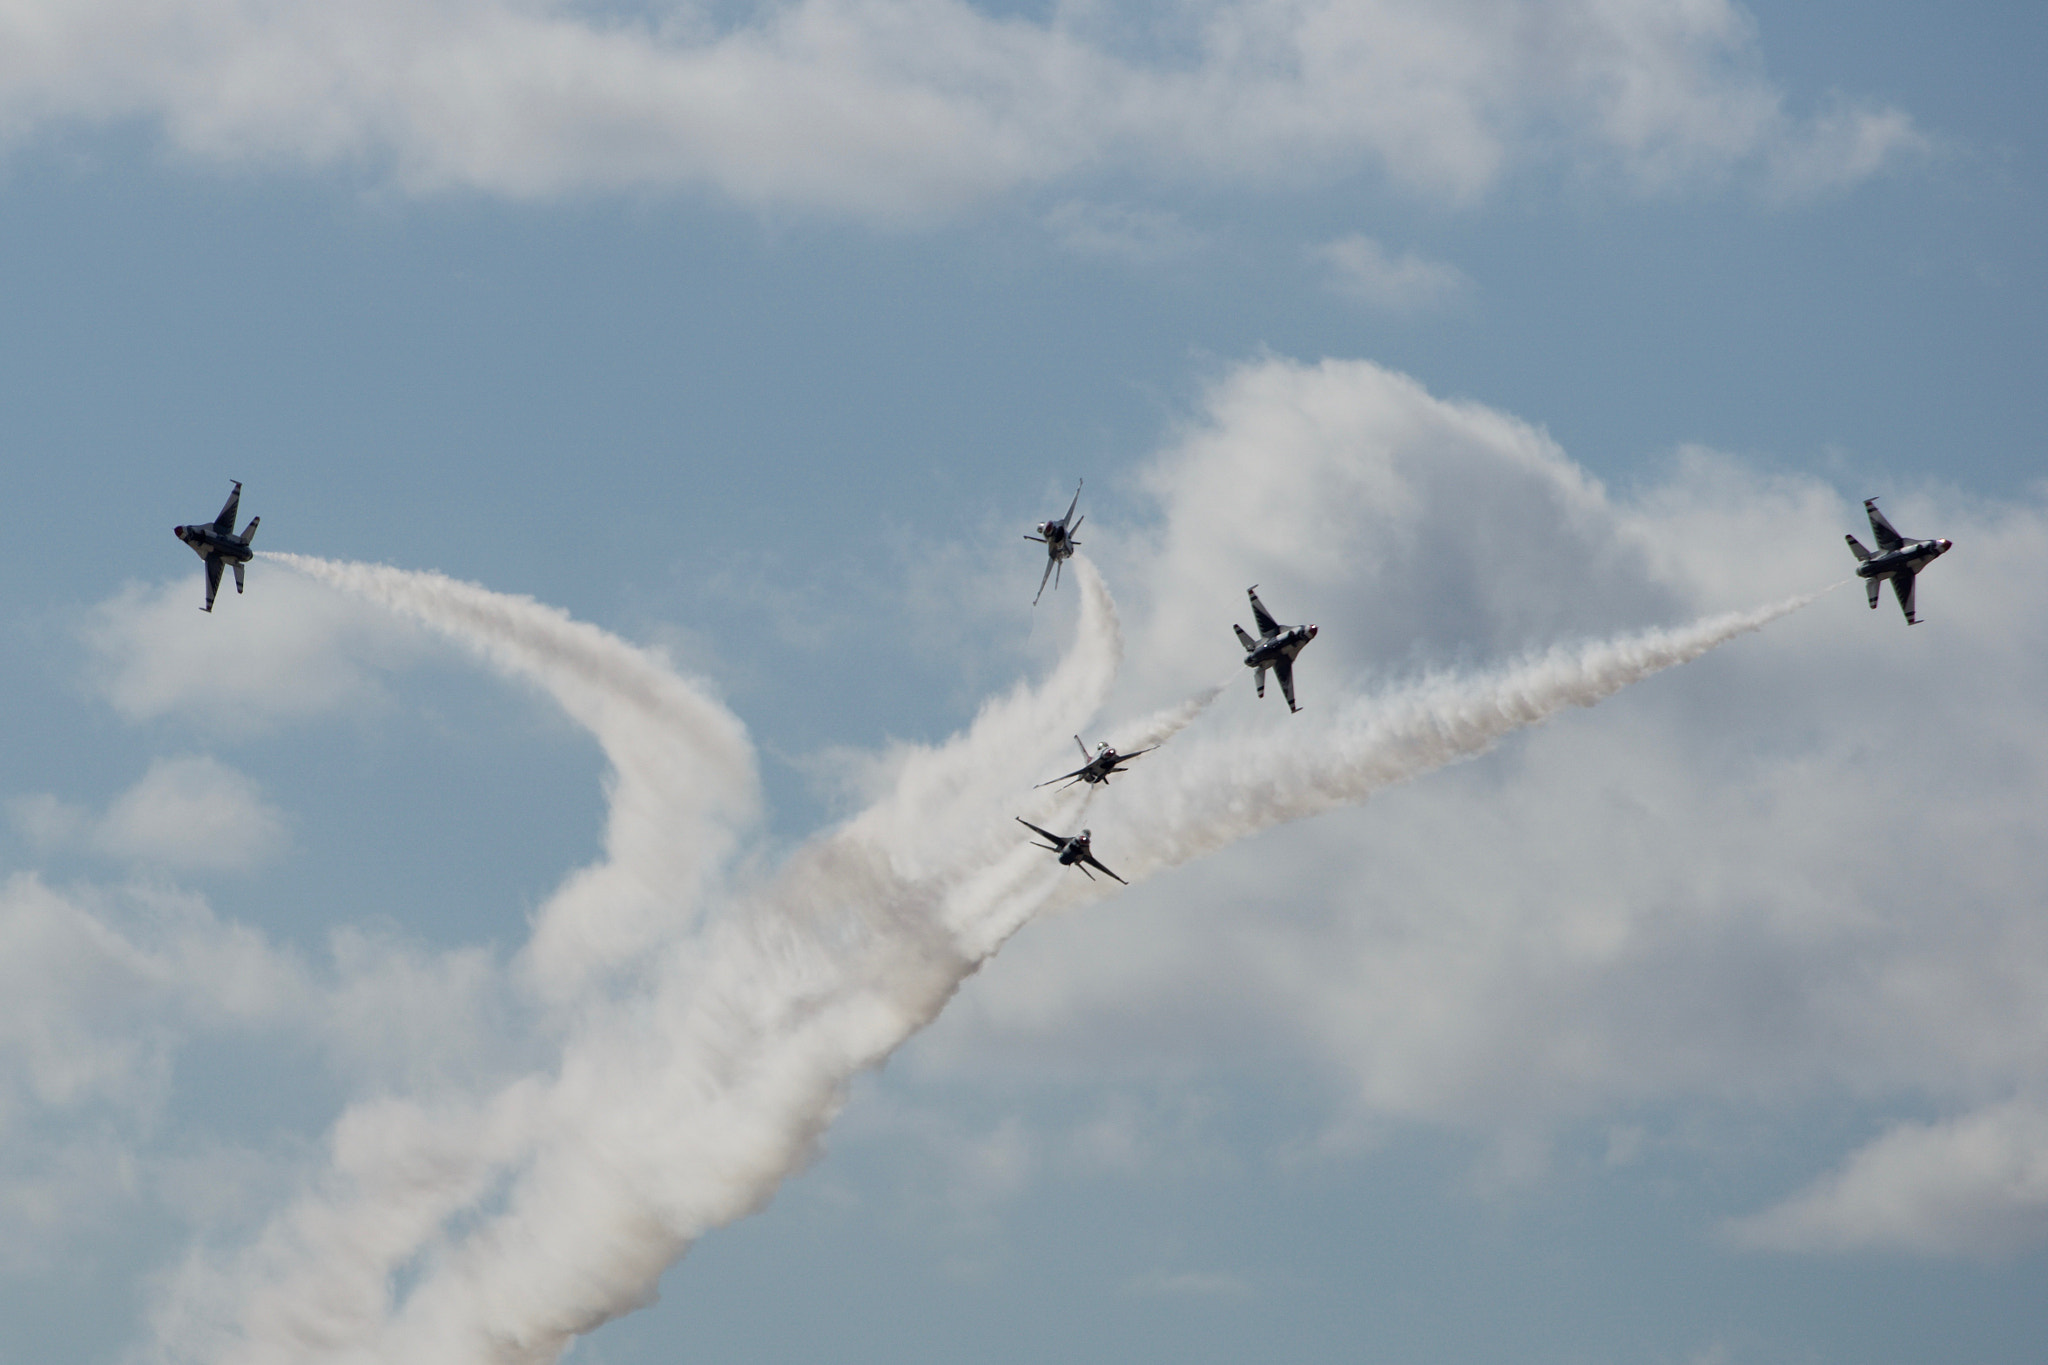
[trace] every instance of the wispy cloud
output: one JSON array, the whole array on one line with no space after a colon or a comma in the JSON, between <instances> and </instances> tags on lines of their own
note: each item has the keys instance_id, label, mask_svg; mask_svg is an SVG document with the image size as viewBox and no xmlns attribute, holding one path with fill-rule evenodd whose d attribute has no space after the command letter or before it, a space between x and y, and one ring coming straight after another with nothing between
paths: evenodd
<instances>
[{"instance_id":1,"label":"wispy cloud","mask_svg":"<svg viewBox=\"0 0 2048 1365\"><path fill-rule=\"evenodd\" d=\"M1456 301L1471 291L1471 281L1453 265L1406 251L1394 257L1373 237L1354 234L1312 248L1310 256L1328 269L1327 286L1340 295L1377 308L1397 312L1421 311Z\"/></svg>"},{"instance_id":2,"label":"wispy cloud","mask_svg":"<svg viewBox=\"0 0 2048 1365\"><path fill-rule=\"evenodd\" d=\"M1736 1244L1757 1249L1799 1252L1886 1251L1996 1258L2048 1244L2048 1107L2017 1099L1946 1120L1900 1124L1850 1155L1840 1169L1775 1207L1728 1223L1726 1233Z\"/></svg>"},{"instance_id":3,"label":"wispy cloud","mask_svg":"<svg viewBox=\"0 0 2048 1365\"><path fill-rule=\"evenodd\" d=\"M1137 265L1153 265L1194 255L1205 244L1201 234L1185 225L1176 214L1118 206L1107 206L1069 200L1048 213L1046 222L1056 241L1066 250L1077 255L1118 260Z\"/></svg>"},{"instance_id":4,"label":"wispy cloud","mask_svg":"<svg viewBox=\"0 0 2048 1365\"><path fill-rule=\"evenodd\" d=\"M247 870L280 854L288 844L287 821L247 776L207 755L155 760L146 775L112 802L100 816L45 793L12 799L7 806L11 820L33 843L45 849L78 848L158 870Z\"/></svg>"}]
</instances>

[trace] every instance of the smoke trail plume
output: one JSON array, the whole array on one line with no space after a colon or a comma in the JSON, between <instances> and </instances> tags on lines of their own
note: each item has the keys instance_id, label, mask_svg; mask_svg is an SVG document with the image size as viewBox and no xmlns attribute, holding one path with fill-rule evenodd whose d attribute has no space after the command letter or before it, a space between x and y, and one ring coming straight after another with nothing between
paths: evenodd
<instances>
[{"instance_id":1,"label":"smoke trail plume","mask_svg":"<svg viewBox=\"0 0 2048 1365\"><path fill-rule=\"evenodd\" d=\"M1676 629L1659 629L1550 651L1536 658L1475 675L1441 674L1385 696L1360 697L1341 704L1328 726L1292 725L1254 742L1189 744L1161 756L1173 770L1165 794L1138 804L1115 827L1120 844L1130 847L1133 880L1206 854L1268 827L1364 801L1375 792L1486 751L1508 734L1540 723L1568 707L1588 707L1649 676L1693 659L1818 600L1814 592L1745 612L1724 613Z\"/></svg>"},{"instance_id":2,"label":"smoke trail plume","mask_svg":"<svg viewBox=\"0 0 2048 1365\"><path fill-rule=\"evenodd\" d=\"M1107 700L1122 649L1114 607L1097 571L1076 557L1082 609L1073 644L1045 680L989 702L959 736L905 753L889 790L863 813L799 850L773 878L712 915L721 863L755 800L751 758L739 723L655 657L542 605L430 574L273 556L460 639L501 670L536 681L597 735L618 772L604 861L576 874L538 915L529 976L544 1000L576 1005L553 1074L525 1076L478 1100L359 1103L336 1124L330 1174L277 1219L240 1262L217 1271L194 1260L161 1321L172 1359L547 1363L597 1324L652 1300L660 1274L703 1232L755 1211L810 1157L859 1070L876 1065L937 1015L965 979L1016 930L1046 907L1104 893L1019 837L1012 815L1071 830L1095 800L1093 787L1031 791L1057 751ZM1805 604L1804 600L1553 654L1476 678L1437 678L1392 696L1348 703L1323 727L1288 723L1277 736L1226 742L1183 736L1150 759L1144 800L1124 804L1110 861L1134 881L1275 823L1327 809L1472 754L1568 705L1586 705ZM1168 740L1196 720L1217 689L1130 727L1136 745Z\"/></svg>"},{"instance_id":3,"label":"smoke trail plume","mask_svg":"<svg viewBox=\"0 0 2048 1365\"><path fill-rule=\"evenodd\" d=\"M743 725L699 686L680 677L660 658L548 605L432 573L274 553L265 558L386 607L464 645L501 672L536 683L597 738L614 773L602 861L576 874L545 906L526 954L526 965L550 995L568 1000L599 974L629 966L638 956L671 937L703 899L707 884L759 810L754 756Z\"/></svg>"}]
</instances>

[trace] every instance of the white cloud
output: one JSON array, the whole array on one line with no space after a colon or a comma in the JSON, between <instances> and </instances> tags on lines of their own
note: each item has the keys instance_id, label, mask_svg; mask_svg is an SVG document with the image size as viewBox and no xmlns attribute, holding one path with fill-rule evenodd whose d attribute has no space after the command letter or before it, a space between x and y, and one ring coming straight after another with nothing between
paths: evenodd
<instances>
[{"instance_id":1,"label":"white cloud","mask_svg":"<svg viewBox=\"0 0 2048 1365\"><path fill-rule=\"evenodd\" d=\"M259 559L250 568L251 586L244 596L224 596L210 616L198 611L202 587L195 559L192 576L153 586L131 585L93 610L82 631L92 658L91 681L119 713L133 721L179 715L228 732L263 729L278 722L375 702L381 693L376 673L418 656L419 639L381 619L371 609Z\"/></svg>"},{"instance_id":2,"label":"white cloud","mask_svg":"<svg viewBox=\"0 0 2048 1365\"><path fill-rule=\"evenodd\" d=\"M1846 183L1876 170L1915 136L1895 110L1832 112L1807 124L1791 118L1761 69L1753 24L1730 0L1495 0L1309 0L1211 5L1162 17L1127 6L1064 6L1049 23L990 15L956 0L798 0L723 20L706 7L674 6L657 19L597 15L566 0L373 0L339 7L300 0L250 7L181 0L15 0L0 9L0 132L18 144L54 129L143 119L182 153L226 166L342 166L421 192L468 188L517 198L634 189L707 189L744 205L817 209L883 220L924 219L1015 191L1108 171L1230 185L1297 185L1374 172L1429 200L1471 203L1514 167L1560 156L1659 190L1714 183L1753 164L1808 184Z\"/></svg>"},{"instance_id":3,"label":"white cloud","mask_svg":"<svg viewBox=\"0 0 2048 1365\"><path fill-rule=\"evenodd\" d=\"M286 1193L286 1176L302 1176L303 1153L271 1131L246 1132L244 1107L231 1099L209 1107L204 1119L171 1119L179 1061L207 1045L236 1040L240 1085L262 1089L283 1066L297 1083L384 1090L399 1085L430 1089L468 1083L518 1045L502 1007L507 988L488 955L476 950L437 954L347 929L337 933L325 964L311 965L250 927L218 918L201 899L151 886L53 888L34 876L16 874L0 890L0 1084L0 1266L34 1266L154 1207L199 1230L236 1224Z\"/></svg>"},{"instance_id":4,"label":"white cloud","mask_svg":"<svg viewBox=\"0 0 2048 1365\"><path fill-rule=\"evenodd\" d=\"M157 760L141 780L115 800L95 833L95 842L110 854L152 865L175 868L243 870L276 856L288 841L283 815L265 801L253 780L210 757L192 756Z\"/></svg>"},{"instance_id":5,"label":"white cloud","mask_svg":"<svg viewBox=\"0 0 2048 1365\"><path fill-rule=\"evenodd\" d=\"M2048 1242L2048 1107L2017 1099L1936 1123L1902 1123L1852 1154L1840 1170L1776 1207L1729 1224L1728 1233L1740 1245L1779 1251L1896 1251L1990 1257L2018 1252Z\"/></svg>"},{"instance_id":6,"label":"white cloud","mask_svg":"<svg viewBox=\"0 0 2048 1365\"><path fill-rule=\"evenodd\" d=\"M2048 775L2048 624L2026 606L2028 567L2048 552L2048 507L1980 504L1937 489L1871 489L1906 531L1956 540L1920 588L1927 623L1908 630L1888 596L1872 614L1855 586L1589 713L1565 715L1489 757L1348 810L1265 835L1120 897L1116 911L1043 923L1020 937L916 1048L913 1073L1013 1085L1016 1075L1139 1080L1305 1068L1325 1079L1333 1134L1425 1122L1540 1154L1546 1130L1632 1126L1624 1153L1658 1141L1675 1108L1797 1119L1810 1102L1961 1115L2044 1080L2048 943L2037 914L2048 880L2048 815L2036 797ZM1356 690L1843 581L1854 566L1840 539L1862 519L1856 501L1807 478L1766 476L1705 450L1680 453L1662 482L1616 498L1537 429L1366 364L1269 361L1231 372L1146 478L1164 515L1109 574L1121 586L1131 654L1115 705L1129 715L1224 675L1232 682L1201 728L1291 738ZM1993 1142L1972 1119L1946 1120L1895 1149L1914 1156L1965 1138L1991 1152L1943 1199L1894 1199L1887 1244L1934 1251L2048 1239L2029 1171L2048 1154L2040 1125L2006 1116ZM1298 667L1303 716L1254 700L1228 633L1252 581L1283 619L1322 625ZM1094 818L1109 862L1116 810ZM1119 803L1145 800L1135 772Z\"/></svg>"},{"instance_id":7,"label":"white cloud","mask_svg":"<svg viewBox=\"0 0 2048 1365\"><path fill-rule=\"evenodd\" d=\"M1077 255L1114 259L1137 265L1151 265L1189 256L1202 248L1202 235L1184 225L1177 215L1119 206L1094 205L1080 201L1067 201L1047 214L1046 224L1062 247Z\"/></svg>"},{"instance_id":8,"label":"white cloud","mask_svg":"<svg viewBox=\"0 0 2048 1365\"><path fill-rule=\"evenodd\" d=\"M1391 258L1380 243L1371 237L1355 234L1315 247L1310 254L1329 268L1329 287L1339 294L1376 307L1398 312L1417 311L1450 302L1470 290L1470 280L1454 266L1406 252Z\"/></svg>"},{"instance_id":9,"label":"white cloud","mask_svg":"<svg viewBox=\"0 0 2048 1365\"><path fill-rule=\"evenodd\" d=\"M246 870L279 854L288 842L285 817L264 799L257 785L245 775L209 756L156 759L144 777L114 800L103 817L45 794L16 798L7 803L10 820L40 849L80 847L150 868L177 870Z\"/></svg>"}]
</instances>

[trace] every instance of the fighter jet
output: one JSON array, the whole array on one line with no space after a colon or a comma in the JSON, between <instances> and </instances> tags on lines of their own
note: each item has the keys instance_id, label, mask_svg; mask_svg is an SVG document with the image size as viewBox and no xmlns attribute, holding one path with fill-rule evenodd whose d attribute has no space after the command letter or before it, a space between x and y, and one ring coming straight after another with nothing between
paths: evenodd
<instances>
[{"instance_id":1,"label":"fighter jet","mask_svg":"<svg viewBox=\"0 0 2048 1365\"><path fill-rule=\"evenodd\" d=\"M1050 842L1042 846L1056 852L1060 863L1066 866L1077 866L1093 881L1093 874L1087 870L1090 865L1122 884L1129 885L1123 879L1095 858L1090 850L1091 831L1085 829L1075 836L1060 836L1018 818L1018 822Z\"/></svg>"},{"instance_id":2,"label":"fighter jet","mask_svg":"<svg viewBox=\"0 0 2048 1365\"><path fill-rule=\"evenodd\" d=\"M242 486L239 481L233 481L233 491L213 523L174 526L174 534L203 559L206 582L205 604L201 610L212 611L224 564L232 564L237 594L244 590L244 567L253 556L249 544L260 523L260 517L252 518L245 530L238 536L233 531Z\"/></svg>"},{"instance_id":3,"label":"fighter jet","mask_svg":"<svg viewBox=\"0 0 2048 1365\"><path fill-rule=\"evenodd\" d=\"M1875 555L1852 535L1844 536L1848 546L1859 561L1858 576L1866 579L1869 607L1877 608L1883 579L1890 578L1895 595L1909 625L1916 624L1916 577L1918 572L1953 547L1949 539L1906 540L1892 526L1876 505L1876 498L1863 501L1878 548Z\"/></svg>"},{"instance_id":4,"label":"fighter jet","mask_svg":"<svg viewBox=\"0 0 2048 1365\"><path fill-rule=\"evenodd\" d=\"M1077 734L1075 740L1086 761L1082 767L1074 771L1035 785L1041 787L1055 783L1077 780L1088 784L1105 783L1111 775L1120 770L1120 765L1159 746L1121 754L1106 742L1099 744L1095 754L1091 757L1084 743Z\"/></svg>"},{"instance_id":5,"label":"fighter jet","mask_svg":"<svg viewBox=\"0 0 2048 1365\"><path fill-rule=\"evenodd\" d=\"M1048 561L1038 592L1034 597L1034 607L1038 602L1049 576L1058 587L1057 571L1060 564L1071 556L1078 543L1071 536L1085 516L1075 519L1074 514L1083 481L1077 480L1077 489L1067 514L1058 519L1037 523L1037 535L1026 534L1023 538L1045 544L1048 554Z\"/></svg>"},{"instance_id":6,"label":"fighter jet","mask_svg":"<svg viewBox=\"0 0 2048 1365\"><path fill-rule=\"evenodd\" d=\"M1255 640L1240 626L1232 626L1246 652L1244 664L1256 670L1257 695L1263 699L1266 671L1270 667L1276 674L1291 713L1297 711L1293 681L1293 662L1303 647L1316 636L1318 628L1313 624L1281 627L1262 604L1253 585L1247 592L1261 637Z\"/></svg>"}]
</instances>

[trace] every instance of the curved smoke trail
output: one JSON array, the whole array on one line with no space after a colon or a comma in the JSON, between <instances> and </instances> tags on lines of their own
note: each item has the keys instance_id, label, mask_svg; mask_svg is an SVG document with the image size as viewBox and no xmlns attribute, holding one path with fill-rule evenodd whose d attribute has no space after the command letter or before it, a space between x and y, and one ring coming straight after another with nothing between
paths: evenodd
<instances>
[{"instance_id":1,"label":"curved smoke trail","mask_svg":"<svg viewBox=\"0 0 2048 1365\"><path fill-rule=\"evenodd\" d=\"M572 876L541 911L523 963L546 995L571 1000L598 977L626 967L675 935L705 898L709 883L759 812L754 754L743 724L699 686L681 677L660 657L529 597L504 594L435 573L271 552L265 558L383 606L455 640L505 674L535 682L599 741L613 772L602 860Z\"/></svg>"},{"instance_id":2,"label":"curved smoke trail","mask_svg":"<svg viewBox=\"0 0 2048 1365\"><path fill-rule=\"evenodd\" d=\"M1077 557L1082 607L1074 643L1047 679L987 703L969 728L943 745L908 751L888 792L860 815L798 851L772 880L715 917L702 912L740 817L753 810L753 773L740 724L655 657L542 605L429 574L274 556L463 640L502 670L536 680L596 733L619 772L605 861L576 875L541 913L531 954L548 959L538 982L579 1006L553 1075L526 1077L477 1102L357 1104L336 1125L330 1176L278 1219L240 1264L209 1282L192 1272L164 1323L173 1355L214 1360L548 1362L597 1324L652 1300L659 1276L701 1233L755 1211L805 1162L843 1103L848 1082L934 1019L963 981L1021 925L1049 906L1105 893L1020 839L1011 816L1071 829L1091 805L1092 787L1031 791L1049 756L1107 700L1122 647L1113 605L1097 571ZM1114 864L1134 881L1270 825L1340 805L1484 749L1568 705L1586 705L1805 604L1797 601L1553 654L1487 675L1437 678L1389 697L1350 702L1325 726L1291 725L1271 740L1175 744L1158 756L1143 801L1120 823ZM1214 688L1133 727L1135 744L1160 742L1188 726L1217 694ZM636 965L634 990L603 990L602 966Z\"/></svg>"}]
</instances>

